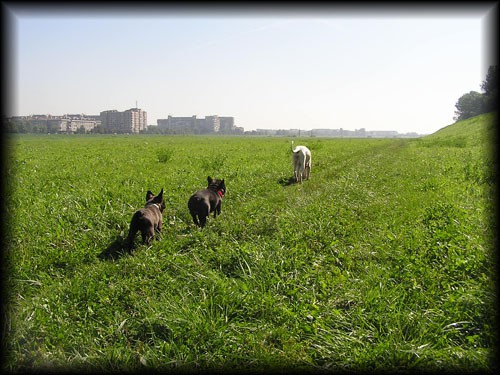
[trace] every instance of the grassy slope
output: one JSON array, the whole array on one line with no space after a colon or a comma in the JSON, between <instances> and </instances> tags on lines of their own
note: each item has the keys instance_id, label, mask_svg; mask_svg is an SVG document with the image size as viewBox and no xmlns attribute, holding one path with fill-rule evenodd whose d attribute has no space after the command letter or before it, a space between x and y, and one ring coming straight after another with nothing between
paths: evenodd
<instances>
[{"instance_id":1,"label":"grassy slope","mask_svg":"<svg viewBox=\"0 0 500 375\"><path fill-rule=\"evenodd\" d=\"M495 136L495 119L496 113L488 113L455 123L445 127L433 134L424 138L428 141L431 140L437 141L438 140L452 144L455 142L458 147L467 145L470 146L480 146L486 144L490 144L494 145L493 139Z\"/></svg>"},{"instance_id":2,"label":"grassy slope","mask_svg":"<svg viewBox=\"0 0 500 375\"><path fill-rule=\"evenodd\" d=\"M8 289L9 302L7 369L62 367L95 369L182 368L223 368L388 369L489 369L494 335L492 248L490 157L480 134L491 129L492 116L481 116L419 140L361 140L301 139L313 151L312 179L301 185L286 185L291 172L289 140L276 138L99 137L22 137L12 141L15 150L9 160L12 191L8 198L12 227ZM132 212L141 206L147 189L168 191L163 238L148 248L139 245L133 255L109 261L97 258L121 235L126 235ZM191 226L185 203L191 192L204 185L207 174L226 178L228 189L221 216L201 231Z\"/></svg>"}]
</instances>

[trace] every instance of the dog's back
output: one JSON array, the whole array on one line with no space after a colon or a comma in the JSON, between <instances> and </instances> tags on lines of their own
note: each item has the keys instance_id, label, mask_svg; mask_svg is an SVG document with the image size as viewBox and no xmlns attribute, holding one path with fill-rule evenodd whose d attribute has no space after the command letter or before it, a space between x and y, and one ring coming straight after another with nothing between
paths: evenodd
<instances>
[{"instance_id":1,"label":"dog's back","mask_svg":"<svg viewBox=\"0 0 500 375\"><path fill-rule=\"evenodd\" d=\"M211 207L216 204L217 196L213 191L207 189L203 189L194 193L190 198L188 202L188 207L191 215L194 217L197 215L207 217L211 211Z\"/></svg>"},{"instance_id":2,"label":"dog's back","mask_svg":"<svg viewBox=\"0 0 500 375\"><path fill-rule=\"evenodd\" d=\"M208 187L197 191L188 199L188 208L195 224L196 225L201 227L205 226L207 218L211 212L214 212L214 219L221 211L222 198L226 192L224 180L211 179L210 175L207 179L208 181Z\"/></svg>"},{"instance_id":3,"label":"dog's back","mask_svg":"<svg viewBox=\"0 0 500 375\"><path fill-rule=\"evenodd\" d=\"M302 182L303 179L309 179L311 167L311 153L309 149L305 146L298 146L294 148L296 149L292 149L293 155L292 157L294 169L294 177L296 182Z\"/></svg>"},{"instance_id":4,"label":"dog's back","mask_svg":"<svg viewBox=\"0 0 500 375\"><path fill-rule=\"evenodd\" d=\"M154 196L152 192L148 191L146 195L146 205L135 212L131 220L129 232L125 242L127 250L131 250L136 233L140 230L143 243L149 244L154 237L155 231L160 232L162 227L162 215L165 205L163 198L163 188L158 196Z\"/></svg>"}]
</instances>

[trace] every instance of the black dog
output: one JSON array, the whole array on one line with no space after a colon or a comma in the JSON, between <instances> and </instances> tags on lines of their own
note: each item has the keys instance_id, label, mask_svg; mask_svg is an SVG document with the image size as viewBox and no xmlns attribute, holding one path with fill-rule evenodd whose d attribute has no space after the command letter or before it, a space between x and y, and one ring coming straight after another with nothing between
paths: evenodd
<instances>
[{"instance_id":1,"label":"black dog","mask_svg":"<svg viewBox=\"0 0 500 375\"><path fill-rule=\"evenodd\" d=\"M152 192L148 190L146 197L146 206L136 211L132 218L130 225L129 233L125 241L126 250L130 251L132 247L137 231L141 230L142 242L149 245L154 236L156 230L156 232L160 233L162 228L162 213L166 206L163 199L163 188L160 193L155 197Z\"/></svg>"},{"instance_id":2,"label":"black dog","mask_svg":"<svg viewBox=\"0 0 500 375\"><path fill-rule=\"evenodd\" d=\"M200 190L196 192L189 198L188 205L189 210L195 224L203 228L206 224L206 220L210 213L214 211L214 218L221 213L222 197L223 199L226 189L224 180L213 179L208 175L208 188Z\"/></svg>"}]
</instances>

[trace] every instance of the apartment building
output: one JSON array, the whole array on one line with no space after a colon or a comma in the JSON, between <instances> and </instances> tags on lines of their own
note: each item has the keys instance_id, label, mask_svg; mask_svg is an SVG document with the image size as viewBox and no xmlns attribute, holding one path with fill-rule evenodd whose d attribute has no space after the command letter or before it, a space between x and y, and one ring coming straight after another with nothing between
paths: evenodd
<instances>
[{"instance_id":1,"label":"apartment building","mask_svg":"<svg viewBox=\"0 0 500 375\"><path fill-rule=\"evenodd\" d=\"M157 124L160 130L172 133L199 134L221 133L226 134L230 134L240 129L234 126L234 117L220 117L216 115L205 116L204 118L199 118L195 115L188 117L174 117L169 115L167 119L158 119Z\"/></svg>"},{"instance_id":2,"label":"apartment building","mask_svg":"<svg viewBox=\"0 0 500 375\"><path fill-rule=\"evenodd\" d=\"M236 129L234 122L234 117L219 117L219 132L225 134L227 134L234 133Z\"/></svg>"},{"instance_id":3,"label":"apartment building","mask_svg":"<svg viewBox=\"0 0 500 375\"><path fill-rule=\"evenodd\" d=\"M12 117L10 121L21 123L27 123L31 129L36 128L43 132L54 133L75 133L83 130L86 133L90 132L96 127L101 124L100 116L96 115L75 114L55 115L46 114L48 115L40 115L18 116Z\"/></svg>"},{"instance_id":4,"label":"apartment building","mask_svg":"<svg viewBox=\"0 0 500 375\"><path fill-rule=\"evenodd\" d=\"M188 117L174 117L169 115L167 119L158 119L157 122L159 129L169 131L167 132L182 133L207 134L210 133L218 132L220 127L218 116L207 116L199 120L196 115Z\"/></svg>"},{"instance_id":5,"label":"apartment building","mask_svg":"<svg viewBox=\"0 0 500 375\"><path fill-rule=\"evenodd\" d=\"M165 130L170 132L179 133L184 133L193 132L196 127L197 120L196 116L184 117L174 117L169 115L167 119L157 119L157 124L160 130Z\"/></svg>"},{"instance_id":6,"label":"apartment building","mask_svg":"<svg viewBox=\"0 0 500 375\"><path fill-rule=\"evenodd\" d=\"M132 108L122 112L115 110L108 110L100 113L101 125L106 132L121 133L138 133L147 128L147 112L137 108Z\"/></svg>"}]
</instances>

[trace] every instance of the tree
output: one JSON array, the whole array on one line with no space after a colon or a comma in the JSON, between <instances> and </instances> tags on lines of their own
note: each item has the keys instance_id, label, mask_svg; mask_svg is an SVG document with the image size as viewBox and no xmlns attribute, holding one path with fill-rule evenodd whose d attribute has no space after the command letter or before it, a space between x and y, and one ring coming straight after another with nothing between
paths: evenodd
<instances>
[{"instance_id":1,"label":"tree","mask_svg":"<svg viewBox=\"0 0 500 375\"><path fill-rule=\"evenodd\" d=\"M481 88L484 92L485 97L484 104L484 113L489 112L495 110L497 106L498 98L498 66L490 66L487 73L486 78L481 85Z\"/></svg>"},{"instance_id":2,"label":"tree","mask_svg":"<svg viewBox=\"0 0 500 375\"><path fill-rule=\"evenodd\" d=\"M454 120L459 121L482 114L484 111L485 95L475 91L471 91L467 94L465 94L460 97L455 105L456 108Z\"/></svg>"},{"instance_id":3,"label":"tree","mask_svg":"<svg viewBox=\"0 0 500 375\"><path fill-rule=\"evenodd\" d=\"M498 99L498 65L489 67L486 79L481 83L481 88L485 93L479 93L475 91L471 91L467 94L465 94L460 97L455 105L456 109L454 119L456 121L462 120L496 110Z\"/></svg>"}]
</instances>

